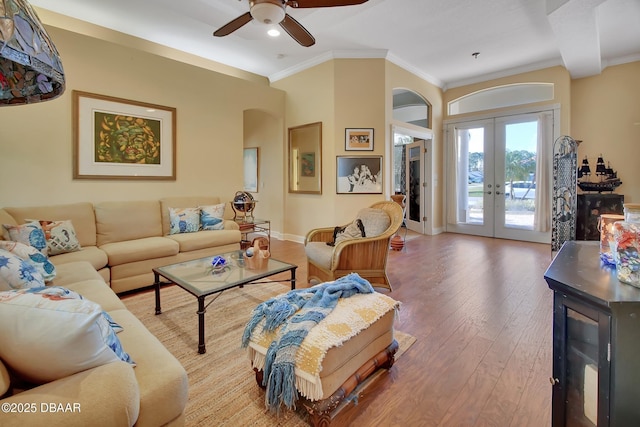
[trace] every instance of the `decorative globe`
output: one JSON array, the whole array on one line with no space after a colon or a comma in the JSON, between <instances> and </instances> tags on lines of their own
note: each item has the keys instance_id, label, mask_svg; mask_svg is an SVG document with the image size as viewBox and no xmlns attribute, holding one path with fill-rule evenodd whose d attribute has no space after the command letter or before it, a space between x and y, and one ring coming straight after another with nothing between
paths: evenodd
<instances>
[{"instance_id":1,"label":"decorative globe","mask_svg":"<svg viewBox=\"0 0 640 427\"><path fill-rule=\"evenodd\" d=\"M252 195L248 192L238 191L235 195L233 202L234 209L241 212L246 212L244 213L250 212L254 209L255 205L255 201Z\"/></svg>"}]
</instances>

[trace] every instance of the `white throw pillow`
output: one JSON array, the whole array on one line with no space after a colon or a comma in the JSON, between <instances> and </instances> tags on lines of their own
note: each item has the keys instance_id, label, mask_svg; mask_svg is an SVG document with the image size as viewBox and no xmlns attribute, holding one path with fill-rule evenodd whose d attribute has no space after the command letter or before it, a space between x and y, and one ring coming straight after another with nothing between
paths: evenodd
<instances>
[{"instance_id":1,"label":"white throw pillow","mask_svg":"<svg viewBox=\"0 0 640 427\"><path fill-rule=\"evenodd\" d=\"M44 280L41 273L29 262L10 252L4 249L0 249L0 291L38 287L45 286Z\"/></svg>"},{"instance_id":2,"label":"white throw pillow","mask_svg":"<svg viewBox=\"0 0 640 427\"><path fill-rule=\"evenodd\" d=\"M41 226L45 234L47 245L47 251L50 256L82 250L71 220L58 220L54 221L48 220L37 220L27 219L27 221L37 221Z\"/></svg>"},{"instance_id":3,"label":"white throw pillow","mask_svg":"<svg viewBox=\"0 0 640 427\"><path fill-rule=\"evenodd\" d=\"M101 365L122 360L135 365L128 354L123 350L120 342L99 305L83 298L76 293L61 287L52 286L25 290L0 292L0 324L4 333L0 333L0 358L19 375L31 382L41 384L71 375Z\"/></svg>"},{"instance_id":4,"label":"white throw pillow","mask_svg":"<svg viewBox=\"0 0 640 427\"><path fill-rule=\"evenodd\" d=\"M56 274L55 266L50 261L47 256L33 247L19 242L0 240L0 248L10 252L33 265L42 276L45 282L53 280Z\"/></svg>"},{"instance_id":5,"label":"white throw pillow","mask_svg":"<svg viewBox=\"0 0 640 427\"><path fill-rule=\"evenodd\" d=\"M200 220L201 226L203 230L219 230L224 228L224 223L223 219L225 210L225 203L220 204L207 206L200 206Z\"/></svg>"},{"instance_id":6,"label":"white throw pillow","mask_svg":"<svg viewBox=\"0 0 640 427\"><path fill-rule=\"evenodd\" d=\"M200 227L200 212L198 208L175 208L169 207L170 229L169 234L175 234L195 232L199 231Z\"/></svg>"}]
</instances>

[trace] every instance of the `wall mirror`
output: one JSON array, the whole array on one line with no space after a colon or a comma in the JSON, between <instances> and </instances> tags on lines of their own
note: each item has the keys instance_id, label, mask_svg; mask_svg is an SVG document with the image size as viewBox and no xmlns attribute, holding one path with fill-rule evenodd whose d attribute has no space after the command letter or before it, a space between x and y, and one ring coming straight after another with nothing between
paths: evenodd
<instances>
[{"instance_id":1,"label":"wall mirror","mask_svg":"<svg viewBox=\"0 0 640 427\"><path fill-rule=\"evenodd\" d=\"M322 122L317 122L294 127L288 128L289 152L289 193L322 194L322 170L321 153L322 131Z\"/></svg>"}]
</instances>

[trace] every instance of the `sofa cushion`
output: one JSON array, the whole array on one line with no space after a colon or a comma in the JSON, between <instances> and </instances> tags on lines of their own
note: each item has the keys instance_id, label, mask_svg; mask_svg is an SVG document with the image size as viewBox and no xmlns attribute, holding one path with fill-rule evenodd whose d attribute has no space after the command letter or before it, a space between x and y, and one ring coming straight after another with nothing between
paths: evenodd
<instances>
[{"instance_id":1,"label":"sofa cushion","mask_svg":"<svg viewBox=\"0 0 640 427\"><path fill-rule=\"evenodd\" d=\"M200 209L191 207L189 208L170 208L169 209L170 225L170 230L169 234L189 233L200 231Z\"/></svg>"},{"instance_id":2,"label":"sofa cushion","mask_svg":"<svg viewBox=\"0 0 640 427\"><path fill-rule=\"evenodd\" d=\"M219 230L215 231L202 231L195 233L178 234L166 236L167 238L176 241L179 245L180 252L188 252L208 248L216 248L214 247L230 244L239 243L240 239L240 233L236 230Z\"/></svg>"},{"instance_id":3,"label":"sofa cushion","mask_svg":"<svg viewBox=\"0 0 640 427\"><path fill-rule=\"evenodd\" d=\"M222 203L220 204L205 206L200 206L200 222L202 230L220 230L224 228L224 220L225 204Z\"/></svg>"},{"instance_id":4,"label":"sofa cushion","mask_svg":"<svg viewBox=\"0 0 640 427\"><path fill-rule=\"evenodd\" d=\"M52 281L56 274L55 266L50 262L48 257L34 247L18 242L0 240L0 248L12 253L17 256L33 265L42 276L45 282Z\"/></svg>"},{"instance_id":5,"label":"sofa cushion","mask_svg":"<svg viewBox=\"0 0 640 427\"><path fill-rule=\"evenodd\" d=\"M34 221L38 221L42 227L45 233L45 237L47 241L47 251L50 256L71 252L79 251L81 247L74 228L72 222L68 220L53 221L49 220L31 220Z\"/></svg>"},{"instance_id":6,"label":"sofa cushion","mask_svg":"<svg viewBox=\"0 0 640 427\"><path fill-rule=\"evenodd\" d=\"M99 247L108 255L108 264L111 266L119 265L133 262L158 258L176 255L179 251L179 246L177 242L171 239L163 237L150 237L120 242L116 242L105 244Z\"/></svg>"},{"instance_id":7,"label":"sofa cushion","mask_svg":"<svg viewBox=\"0 0 640 427\"><path fill-rule=\"evenodd\" d=\"M131 358L124 350L119 340L100 307L97 303L84 299L76 293L61 287L45 287L16 291L8 291L0 293L0 322L8 333L0 334L0 356L17 374L34 383L44 383L68 376L101 365L121 360L133 364Z\"/></svg>"},{"instance_id":8,"label":"sofa cushion","mask_svg":"<svg viewBox=\"0 0 640 427\"><path fill-rule=\"evenodd\" d=\"M108 243L129 241L162 235L162 229L160 209L160 205L158 201L128 201L124 202L103 202L95 205L95 210L97 237L97 246L100 247Z\"/></svg>"},{"instance_id":9,"label":"sofa cushion","mask_svg":"<svg viewBox=\"0 0 640 427\"><path fill-rule=\"evenodd\" d=\"M47 256L47 245L45 233L38 221L32 221L26 224L14 225L4 224L3 226L7 231L11 240L32 246Z\"/></svg>"},{"instance_id":10,"label":"sofa cushion","mask_svg":"<svg viewBox=\"0 0 640 427\"><path fill-rule=\"evenodd\" d=\"M8 372L5 366L0 359L0 396L4 395L9 389L10 385L10 377Z\"/></svg>"},{"instance_id":11,"label":"sofa cushion","mask_svg":"<svg viewBox=\"0 0 640 427\"><path fill-rule=\"evenodd\" d=\"M96 246L96 221L93 204L88 202L70 204L29 207L8 207L4 209L15 219L18 224L26 223L28 218L51 220L70 220L73 224L79 242L81 246Z\"/></svg>"},{"instance_id":12,"label":"sofa cushion","mask_svg":"<svg viewBox=\"0 0 640 427\"><path fill-rule=\"evenodd\" d=\"M188 398L188 380L185 369L180 363L155 336L151 334L141 322L129 310L115 310L110 312L114 320L124 328L124 332L117 334L123 345L137 364L135 371L140 391L140 415L136 425L153 426L164 425L179 416L185 408Z\"/></svg>"},{"instance_id":13,"label":"sofa cushion","mask_svg":"<svg viewBox=\"0 0 640 427\"><path fill-rule=\"evenodd\" d=\"M81 248L81 250L57 255L49 260L57 266L64 264L83 261L88 262L92 265L95 270L99 270L105 268L108 263L108 258L106 252L94 246L86 246Z\"/></svg>"},{"instance_id":14,"label":"sofa cushion","mask_svg":"<svg viewBox=\"0 0 640 427\"><path fill-rule=\"evenodd\" d=\"M0 291L38 287L42 287L45 285L43 277L37 269L32 264L18 256L4 249L0 249Z\"/></svg>"},{"instance_id":15,"label":"sofa cushion","mask_svg":"<svg viewBox=\"0 0 640 427\"><path fill-rule=\"evenodd\" d=\"M0 224L14 225L18 225L14 218L4 209L0 209ZM0 226L0 240L4 239L5 240L11 240L8 232L4 227Z\"/></svg>"}]
</instances>

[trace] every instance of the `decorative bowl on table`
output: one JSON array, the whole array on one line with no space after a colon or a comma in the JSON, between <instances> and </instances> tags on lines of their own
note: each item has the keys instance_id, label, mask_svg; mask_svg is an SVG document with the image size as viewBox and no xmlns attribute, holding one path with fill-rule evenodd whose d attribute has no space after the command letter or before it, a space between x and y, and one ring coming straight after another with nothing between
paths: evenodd
<instances>
[{"instance_id":1,"label":"decorative bowl on table","mask_svg":"<svg viewBox=\"0 0 640 427\"><path fill-rule=\"evenodd\" d=\"M228 267L228 263L226 259L224 257L220 256L214 256L211 262L211 267L212 273L219 273L223 271Z\"/></svg>"}]
</instances>

